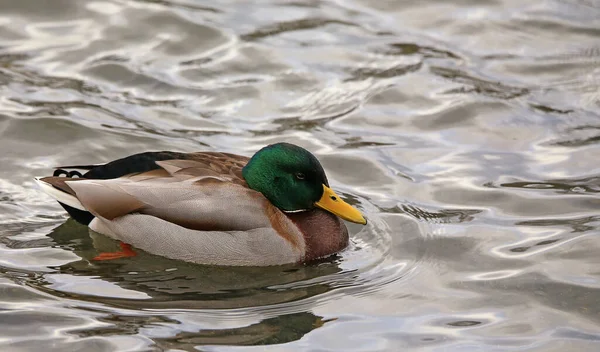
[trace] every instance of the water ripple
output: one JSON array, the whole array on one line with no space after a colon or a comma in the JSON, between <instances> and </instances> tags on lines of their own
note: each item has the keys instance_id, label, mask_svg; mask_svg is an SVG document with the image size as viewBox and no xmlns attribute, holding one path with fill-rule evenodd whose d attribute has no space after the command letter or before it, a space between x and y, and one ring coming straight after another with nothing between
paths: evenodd
<instances>
[{"instance_id":1,"label":"water ripple","mask_svg":"<svg viewBox=\"0 0 600 352\"><path fill-rule=\"evenodd\" d=\"M598 215L599 82L598 5L591 0L418 2L322 1L210 2L198 0L25 0L0 3L0 269L1 349L6 350L227 350L250 349L358 351L437 350L534 351L598 351ZM32 177L47 174L54 165L104 162L144 150L218 150L249 155L267 143L288 141L309 148L322 162L332 185L341 196L367 213L369 226L350 225L351 246L334 257L306 265L263 268L220 268L179 262L143 253L131 259L100 263L90 260L100 251L115 249L116 243L68 219L61 207L34 187Z\"/></svg>"}]
</instances>

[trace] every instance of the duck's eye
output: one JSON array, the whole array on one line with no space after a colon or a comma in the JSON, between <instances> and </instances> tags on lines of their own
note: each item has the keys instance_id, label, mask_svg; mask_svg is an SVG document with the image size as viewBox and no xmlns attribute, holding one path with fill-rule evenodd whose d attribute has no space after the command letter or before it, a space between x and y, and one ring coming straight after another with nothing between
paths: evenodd
<instances>
[{"instance_id":1,"label":"duck's eye","mask_svg":"<svg viewBox=\"0 0 600 352\"><path fill-rule=\"evenodd\" d=\"M303 180L305 179L305 175L303 173L299 172L295 174L295 177L299 180Z\"/></svg>"}]
</instances>

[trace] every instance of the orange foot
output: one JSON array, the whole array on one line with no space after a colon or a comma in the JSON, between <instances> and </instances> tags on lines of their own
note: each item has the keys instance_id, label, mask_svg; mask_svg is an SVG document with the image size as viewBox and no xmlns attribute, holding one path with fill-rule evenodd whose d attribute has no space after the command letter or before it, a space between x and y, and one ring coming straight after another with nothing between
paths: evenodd
<instances>
[{"instance_id":1,"label":"orange foot","mask_svg":"<svg viewBox=\"0 0 600 352\"><path fill-rule=\"evenodd\" d=\"M111 252L107 252L101 253L97 256L92 259L92 260L99 261L112 260L121 258L132 257L138 255L132 250L131 245L130 245L126 243L120 242L120 246L122 250L123 251Z\"/></svg>"}]
</instances>

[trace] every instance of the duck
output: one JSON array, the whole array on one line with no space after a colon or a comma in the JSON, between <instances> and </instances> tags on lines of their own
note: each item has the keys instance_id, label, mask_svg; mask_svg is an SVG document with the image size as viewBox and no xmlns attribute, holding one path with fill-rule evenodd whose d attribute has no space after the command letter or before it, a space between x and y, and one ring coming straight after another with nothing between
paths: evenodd
<instances>
[{"instance_id":1,"label":"duck","mask_svg":"<svg viewBox=\"0 0 600 352\"><path fill-rule=\"evenodd\" d=\"M103 164L77 165L55 167L52 176L33 178L42 190L56 200L75 221L87 226L90 230L118 241L121 247L121 251L100 253L94 260L110 260L135 256L137 250L172 259L200 264L230 266L265 266L306 263L331 256L345 249L349 243L348 230L343 220L363 225L368 221L357 208L347 203L331 189L325 172L318 159L306 149L290 143L281 142L265 146L249 157L225 152L205 151L187 153L168 151L153 151L134 154Z\"/></svg>"}]
</instances>

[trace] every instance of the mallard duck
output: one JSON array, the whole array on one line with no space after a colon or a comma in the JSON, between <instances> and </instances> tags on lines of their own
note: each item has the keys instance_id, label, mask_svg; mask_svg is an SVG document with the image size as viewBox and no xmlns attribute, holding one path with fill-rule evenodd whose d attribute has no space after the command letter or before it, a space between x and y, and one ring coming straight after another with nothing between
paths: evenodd
<instances>
[{"instance_id":1,"label":"mallard duck","mask_svg":"<svg viewBox=\"0 0 600 352\"><path fill-rule=\"evenodd\" d=\"M331 189L322 166L315 156L305 149L289 143L276 143L262 148L250 158L229 153L213 152L182 153L169 151L140 153L104 164L57 167L53 176L35 179L43 191L55 198L71 217L96 232L120 241L123 251L99 254L95 260L115 259L135 255L134 247L153 254L194 263L235 266L264 266L306 262L331 255L348 246L348 231L342 219L363 225L367 223L361 212L344 201ZM78 170L87 170L83 175Z\"/></svg>"}]
</instances>

